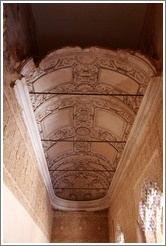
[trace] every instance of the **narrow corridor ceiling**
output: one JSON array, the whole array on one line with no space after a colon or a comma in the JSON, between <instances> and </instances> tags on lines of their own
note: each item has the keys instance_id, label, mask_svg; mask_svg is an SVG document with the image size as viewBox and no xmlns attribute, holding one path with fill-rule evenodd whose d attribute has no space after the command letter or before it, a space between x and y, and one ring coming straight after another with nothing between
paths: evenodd
<instances>
[{"instance_id":1,"label":"narrow corridor ceiling","mask_svg":"<svg viewBox=\"0 0 166 246\"><path fill-rule=\"evenodd\" d=\"M138 49L142 28L145 20L145 16L148 3L48 3L31 3L33 15L35 21L37 44L40 55L46 54L48 51L61 48L65 46L78 46L83 47L98 46L113 49L122 48L120 49L125 49L129 48L134 50Z\"/></svg>"},{"instance_id":2,"label":"narrow corridor ceiling","mask_svg":"<svg viewBox=\"0 0 166 246\"><path fill-rule=\"evenodd\" d=\"M76 48L66 48L52 52L40 62L39 67L36 67L32 60L26 63L21 73L25 78L28 88L33 109L45 155L49 172L51 179L51 184L54 194L55 208L58 200L65 207L78 209L85 208L85 204L92 209L96 207L100 208L101 204L99 201L103 201L104 206L108 207L105 200L117 167L133 124L135 118L150 78L155 73L147 59L137 53L122 51L124 50L112 51L93 47L89 49Z\"/></svg>"}]
</instances>

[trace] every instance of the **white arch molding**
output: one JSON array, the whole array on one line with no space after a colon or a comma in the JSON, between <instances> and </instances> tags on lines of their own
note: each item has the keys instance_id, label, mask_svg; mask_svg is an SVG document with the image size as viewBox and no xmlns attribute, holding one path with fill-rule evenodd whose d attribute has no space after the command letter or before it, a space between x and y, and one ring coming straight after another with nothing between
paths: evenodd
<instances>
[{"instance_id":1,"label":"white arch molding","mask_svg":"<svg viewBox=\"0 0 166 246\"><path fill-rule=\"evenodd\" d=\"M47 188L52 206L58 209L67 210L99 210L109 207L109 199L108 192L117 167L126 143L140 104L149 81L152 76L156 73L155 69L145 57L137 53L120 50L114 51L96 48L82 49L78 47L74 48L66 48L52 52L41 61L37 68L32 59L26 62L21 72L23 79L17 80L14 89L18 102L22 109L22 115L26 124L38 162L41 173Z\"/></svg>"}]
</instances>

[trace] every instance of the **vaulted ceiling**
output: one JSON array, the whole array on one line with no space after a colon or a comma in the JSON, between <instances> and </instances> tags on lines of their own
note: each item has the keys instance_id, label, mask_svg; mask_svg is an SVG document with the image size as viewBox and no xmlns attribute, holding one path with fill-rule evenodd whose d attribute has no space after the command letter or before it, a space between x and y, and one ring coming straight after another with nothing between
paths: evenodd
<instances>
[{"instance_id":1,"label":"vaulted ceiling","mask_svg":"<svg viewBox=\"0 0 166 246\"><path fill-rule=\"evenodd\" d=\"M87 207L91 209L99 208L102 201L107 208L105 201L120 159L144 94L150 78L155 73L154 69L146 58L137 53L120 50L116 51L96 48L83 49L77 47L73 48L66 48L52 52L41 61L37 68L32 59L25 64L22 70L22 75L24 76L28 90L45 156L53 193L53 197L52 204L56 207L59 201L65 207L79 209Z\"/></svg>"}]
</instances>

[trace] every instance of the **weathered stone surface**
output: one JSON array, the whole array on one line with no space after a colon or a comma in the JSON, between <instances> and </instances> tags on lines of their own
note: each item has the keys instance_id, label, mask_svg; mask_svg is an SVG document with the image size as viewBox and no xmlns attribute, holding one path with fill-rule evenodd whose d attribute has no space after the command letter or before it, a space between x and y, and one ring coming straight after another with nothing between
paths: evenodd
<instances>
[{"instance_id":1,"label":"weathered stone surface","mask_svg":"<svg viewBox=\"0 0 166 246\"><path fill-rule=\"evenodd\" d=\"M142 29L142 33L140 37L139 48L141 52L146 54L150 57L149 58L153 60L161 71L163 70L163 8L164 8L162 3L149 3L147 7L146 15L144 24Z\"/></svg>"},{"instance_id":2,"label":"weathered stone surface","mask_svg":"<svg viewBox=\"0 0 166 246\"><path fill-rule=\"evenodd\" d=\"M4 41L4 56L7 60L8 63L7 66L12 71L17 69L20 67L20 63L24 58L29 56L33 54L33 53L36 49L36 44L34 26L34 22L31 7L31 5L26 3L3 3L4 13L3 11L4 21L4 37L3 35Z\"/></svg>"}]
</instances>

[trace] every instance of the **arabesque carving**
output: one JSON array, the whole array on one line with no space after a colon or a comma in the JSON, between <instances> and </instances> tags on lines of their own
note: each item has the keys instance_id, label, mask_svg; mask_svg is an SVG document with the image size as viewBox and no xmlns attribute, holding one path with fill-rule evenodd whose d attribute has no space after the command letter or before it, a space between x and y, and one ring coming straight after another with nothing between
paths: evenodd
<instances>
[{"instance_id":1,"label":"arabesque carving","mask_svg":"<svg viewBox=\"0 0 166 246\"><path fill-rule=\"evenodd\" d=\"M140 105L150 77L154 75L155 71L149 61L139 54L135 54L122 50L114 51L92 48L83 50L78 48L68 48L52 52L41 61L37 68L31 59L22 69L22 74L26 81L32 106L37 124L51 180L52 191L54 191L54 198L63 204L77 201L77 207L82 206L82 202L94 201L105 198L122 154L127 140Z\"/></svg>"}]
</instances>

